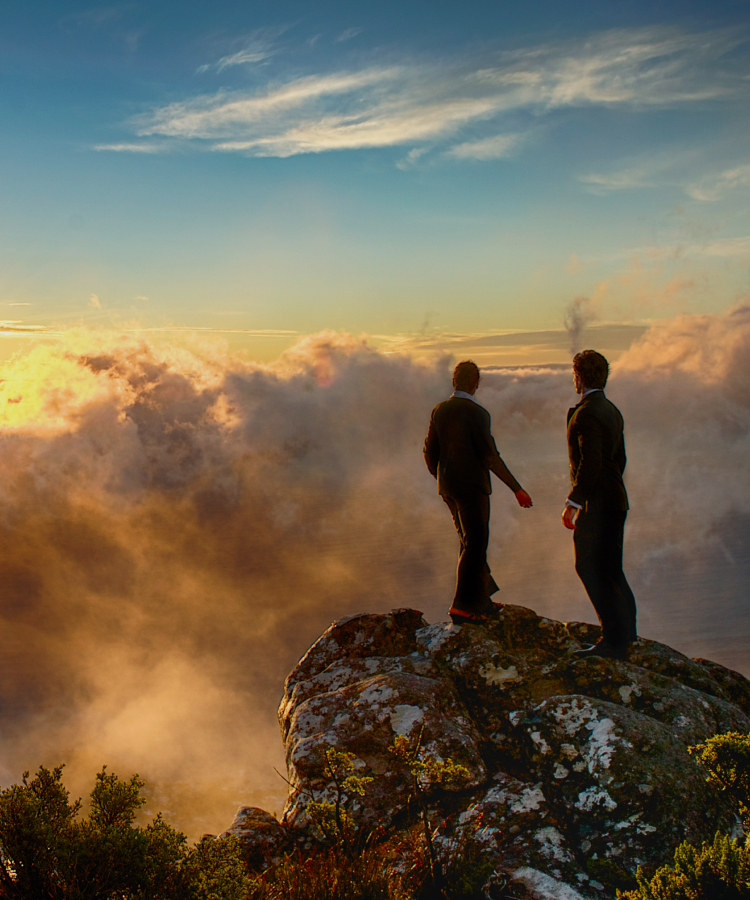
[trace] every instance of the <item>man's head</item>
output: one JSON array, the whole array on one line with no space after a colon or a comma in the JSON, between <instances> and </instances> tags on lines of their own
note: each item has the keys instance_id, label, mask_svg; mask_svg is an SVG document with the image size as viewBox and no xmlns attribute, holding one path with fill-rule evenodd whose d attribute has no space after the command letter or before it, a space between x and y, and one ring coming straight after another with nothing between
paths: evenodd
<instances>
[{"instance_id":1,"label":"man's head","mask_svg":"<svg viewBox=\"0 0 750 900\"><path fill-rule=\"evenodd\" d=\"M458 390L473 394L478 386L480 377L478 368L473 361L467 360L458 363L454 369L452 381L454 388Z\"/></svg>"},{"instance_id":2,"label":"man's head","mask_svg":"<svg viewBox=\"0 0 750 900\"><path fill-rule=\"evenodd\" d=\"M581 392L580 384L586 390L605 387L609 371L608 363L605 357L596 351L592 350L585 350L575 355L573 362L573 370L577 388Z\"/></svg>"}]
</instances>

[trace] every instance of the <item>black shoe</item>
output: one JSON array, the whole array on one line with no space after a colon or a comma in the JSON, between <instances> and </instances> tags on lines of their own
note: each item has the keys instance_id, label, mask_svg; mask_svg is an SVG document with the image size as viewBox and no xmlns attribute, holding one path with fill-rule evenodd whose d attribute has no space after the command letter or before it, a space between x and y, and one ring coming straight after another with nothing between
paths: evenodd
<instances>
[{"instance_id":1,"label":"black shoe","mask_svg":"<svg viewBox=\"0 0 750 900\"><path fill-rule=\"evenodd\" d=\"M619 647L600 640L597 644L577 651L573 651L573 656L577 659L583 659L593 657L616 659L623 660L627 658L628 646Z\"/></svg>"},{"instance_id":2,"label":"black shoe","mask_svg":"<svg viewBox=\"0 0 750 900\"><path fill-rule=\"evenodd\" d=\"M498 616L503 608L503 603L488 600L487 605L481 610L481 614L489 618L493 618Z\"/></svg>"}]
</instances>

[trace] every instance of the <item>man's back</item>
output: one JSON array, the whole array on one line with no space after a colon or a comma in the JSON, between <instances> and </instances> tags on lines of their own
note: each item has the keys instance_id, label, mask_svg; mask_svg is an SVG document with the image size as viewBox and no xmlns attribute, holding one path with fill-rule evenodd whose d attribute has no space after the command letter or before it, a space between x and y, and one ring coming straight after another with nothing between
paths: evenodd
<instances>
[{"instance_id":1,"label":"man's back","mask_svg":"<svg viewBox=\"0 0 750 900\"><path fill-rule=\"evenodd\" d=\"M589 509L624 511L628 509L628 499L622 476L626 463L623 429L623 418L616 406L607 399L602 390L596 390L587 396L575 407L568 412L568 442L570 459L572 490L568 499Z\"/></svg>"},{"instance_id":2,"label":"man's back","mask_svg":"<svg viewBox=\"0 0 750 900\"><path fill-rule=\"evenodd\" d=\"M460 496L468 490L478 490L486 495L491 493L490 471L494 471L512 490L517 491L520 487L501 459L491 432L491 422L489 413L474 401L458 397L453 397L437 405L433 410L424 450L425 458L428 468L437 479L439 493L444 496Z\"/></svg>"}]
</instances>

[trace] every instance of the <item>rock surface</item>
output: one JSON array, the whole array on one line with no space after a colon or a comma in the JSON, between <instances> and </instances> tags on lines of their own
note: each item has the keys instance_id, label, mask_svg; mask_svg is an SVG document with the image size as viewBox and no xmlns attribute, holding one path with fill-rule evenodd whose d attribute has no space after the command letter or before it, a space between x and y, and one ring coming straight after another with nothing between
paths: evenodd
<instances>
[{"instance_id":1,"label":"rock surface","mask_svg":"<svg viewBox=\"0 0 750 900\"><path fill-rule=\"evenodd\" d=\"M386 749L398 734L420 743L425 758L456 761L468 769L468 779L458 786L448 786L437 801L449 815L436 841L447 854L457 841L476 841L494 867L493 883L512 886L513 897L585 899L612 896L641 865L653 866L671 862L675 846L686 839L696 843L739 827L733 808L705 785L705 774L687 751L689 746L722 731L750 731L750 682L742 676L707 660L691 660L665 645L642 639L633 647L628 660L576 659L571 652L598 638L598 628L580 623L565 624L540 617L524 607L507 606L489 626L426 624L418 610L400 609L385 615L358 615L338 621L318 640L288 677L279 713L291 791L276 835L305 833L309 798L334 799L333 787L323 770L328 746L355 754L357 771L374 777L354 812L362 821L405 828L408 816L409 776Z\"/></svg>"}]
</instances>

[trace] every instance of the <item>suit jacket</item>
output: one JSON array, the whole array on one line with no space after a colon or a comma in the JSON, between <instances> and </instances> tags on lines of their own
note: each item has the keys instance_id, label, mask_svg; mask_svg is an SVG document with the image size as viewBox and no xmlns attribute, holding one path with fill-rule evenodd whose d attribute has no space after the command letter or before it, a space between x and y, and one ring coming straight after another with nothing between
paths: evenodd
<instances>
[{"instance_id":1,"label":"suit jacket","mask_svg":"<svg viewBox=\"0 0 750 900\"><path fill-rule=\"evenodd\" d=\"M567 433L572 489L568 498L587 511L624 511L628 509L628 499L622 476L626 465L626 456L624 443L623 418L618 408L606 398L603 391L597 390L582 399L577 406L568 411Z\"/></svg>"},{"instance_id":2,"label":"suit jacket","mask_svg":"<svg viewBox=\"0 0 750 900\"><path fill-rule=\"evenodd\" d=\"M458 497L465 496L468 492L479 491L485 494L491 494L490 470L515 492L521 490L521 486L514 478L501 458L491 433L491 422L489 413L475 402L464 398L452 398L439 404L433 409L428 432L424 447L424 457L429 470L437 480L439 493L443 496Z\"/></svg>"}]
</instances>

